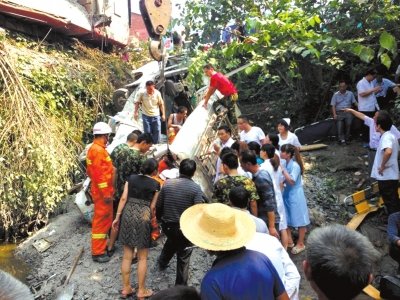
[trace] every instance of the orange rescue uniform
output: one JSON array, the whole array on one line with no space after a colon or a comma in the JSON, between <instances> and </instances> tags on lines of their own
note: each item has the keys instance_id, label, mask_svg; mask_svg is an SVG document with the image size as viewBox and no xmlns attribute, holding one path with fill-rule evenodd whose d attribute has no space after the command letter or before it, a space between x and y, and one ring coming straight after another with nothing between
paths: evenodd
<instances>
[{"instance_id":1,"label":"orange rescue uniform","mask_svg":"<svg viewBox=\"0 0 400 300\"><path fill-rule=\"evenodd\" d=\"M107 245L107 236L112 224L113 216L113 200L114 188L113 184L114 176L114 170L111 159L105 148L106 146L103 141L95 139L92 146L89 148L86 161L87 165L87 173L91 180L91 194L94 204L94 215L92 223L92 255L96 256L105 254Z\"/></svg>"}]
</instances>

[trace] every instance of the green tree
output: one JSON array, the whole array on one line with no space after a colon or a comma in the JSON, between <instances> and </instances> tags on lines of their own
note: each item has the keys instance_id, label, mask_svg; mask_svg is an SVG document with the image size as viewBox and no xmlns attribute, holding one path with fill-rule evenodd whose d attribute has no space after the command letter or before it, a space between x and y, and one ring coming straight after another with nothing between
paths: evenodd
<instances>
[{"instance_id":1,"label":"green tree","mask_svg":"<svg viewBox=\"0 0 400 300\"><path fill-rule=\"evenodd\" d=\"M186 21L196 30L202 30L206 33L222 28L226 22L235 18L245 20L249 38L242 43L233 42L226 48L220 48L217 44L214 50L196 57L191 72L200 74L201 70L193 69L203 61L216 59L219 65L228 70L247 62L251 65L235 81L239 87L241 104L249 104L248 113L256 113L256 119L264 120L266 111L270 116L280 118L284 114L294 117L299 125L318 119L328 114L328 103L338 78L344 78L355 84L367 68L378 67L382 73L392 71L397 54L397 41L400 36L398 25L400 14L399 9L389 1L290 1L286 0L262 2L246 1L206 0L200 5L188 5L186 12ZM264 128L269 131L268 121Z\"/></svg>"}]
</instances>

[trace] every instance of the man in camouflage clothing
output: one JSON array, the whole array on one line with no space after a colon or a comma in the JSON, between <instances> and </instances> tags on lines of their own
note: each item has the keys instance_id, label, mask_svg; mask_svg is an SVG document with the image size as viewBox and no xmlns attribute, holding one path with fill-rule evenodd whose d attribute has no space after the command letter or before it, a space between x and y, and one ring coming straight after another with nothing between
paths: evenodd
<instances>
[{"instance_id":1,"label":"man in camouflage clothing","mask_svg":"<svg viewBox=\"0 0 400 300\"><path fill-rule=\"evenodd\" d=\"M147 133L143 133L138 136L136 141L133 146L130 147L129 144L122 144L116 147L111 154L111 158L114 166L117 170L116 171L117 176L116 185L116 189L114 205L118 208L119 201L122 195L124 188L125 183L131 174L138 174L142 164L146 159L145 153L147 152L152 145L152 138L151 134ZM112 230L110 238L109 251L112 255L113 247L114 243L117 237L117 233ZM129 137L132 133L127 137L129 142ZM117 211L115 208L115 212Z\"/></svg>"},{"instance_id":2,"label":"man in camouflage clothing","mask_svg":"<svg viewBox=\"0 0 400 300\"><path fill-rule=\"evenodd\" d=\"M139 173L140 168L142 164L146 159L145 153L149 150L152 145L152 139L151 135L147 133L142 133L138 138L135 144L131 147L126 148L119 151L114 155L114 150L111 156L113 163L117 170L116 198L119 200L123 192L124 187L125 183L130 175Z\"/></svg>"},{"instance_id":3,"label":"man in camouflage clothing","mask_svg":"<svg viewBox=\"0 0 400 300\"><path fill-rule=\"evenodd\" d=\"M144 153L146 153L152 144L143 143L143 138L142 134L137 134L134 132L128 135L126 143L121 144L114 148L113 152L110 155L114 166L117 170L116 192L115 196L117 204L118 205L119 200L122 195L125 183L128 178L131 174L138 174L139 171L142 164L145 159ZM142 142L137 141L139 136L142 136Z\"/></svg>"},{"instance_id":4,"label":"man in camouflage clothing","mask_svg":"<svg viewBox=\"0 0 400 300\"><path fill-rule=\"evenodd\" d=\"M257 209L257 202L260 199L258 194L254 183L251 179L241 175L239 175L237 169L239 165L238 156L234 153L227 153L221 157L224 173L228 175L220 179L214 184L214 194L213 198L217 200L218 202L229 205L230 205L229 194L232 188L238 186L242 186L248 191L250 195L249 210L254 216L258 216Z\"/></svg>"}]
</instances>

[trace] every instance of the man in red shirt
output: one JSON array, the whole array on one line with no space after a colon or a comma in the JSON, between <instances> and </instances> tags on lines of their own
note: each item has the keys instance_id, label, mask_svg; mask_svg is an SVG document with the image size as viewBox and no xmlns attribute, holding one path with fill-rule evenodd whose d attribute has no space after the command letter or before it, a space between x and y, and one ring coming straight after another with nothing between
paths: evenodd
<instances>
[{"instance_id":1,"label":"man in red shirt","mask_svg":"<svg viewBox=\"0 0 400 300\"><path fill-rule=\"evenodd\" d=\"M238 100L238 96L236 88L234 85L227 77L220 73L215 71L213 66L210 64L206 64L203 68L204 72L206 76L210 77L210 85L207 92L204 97L203 107L207 109L207 106L209 99L214 93L217 89L224 97L218 100L213 103L213 108L215 112L217 112L218 105L222 105L228 109L228 117L233 125L236 121L234 109L234 103Z\"/></svg>"}]
</instances>

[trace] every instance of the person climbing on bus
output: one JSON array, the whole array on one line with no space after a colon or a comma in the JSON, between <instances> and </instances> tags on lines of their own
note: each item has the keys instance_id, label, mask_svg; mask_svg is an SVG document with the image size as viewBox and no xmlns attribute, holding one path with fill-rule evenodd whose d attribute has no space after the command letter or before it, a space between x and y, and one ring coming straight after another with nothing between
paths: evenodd
<instances>
[{"instance_id":1,"label":"person climbing on bus","mask_svg":"<svg viewBox=\"0 0 400 300\"><path fill-rule=\"evenodd\" d=\"M227 114L228 114L229 121L233 124L237 123L236 122L234 103L238 100L238 95L237 90L234 84L225 76L221 73L215 71L214 67L210 64L206 64L203 68L205 76L210 77L210 84L206 93L204 96L204 100L203 107L207 109L207 105L210 98L214 93L217 89L224 97L218 100L213 103L213 108L215 112L219 113L222 109L218 106L223 106L228 110Z\"/></svg>"}]
</instances>

